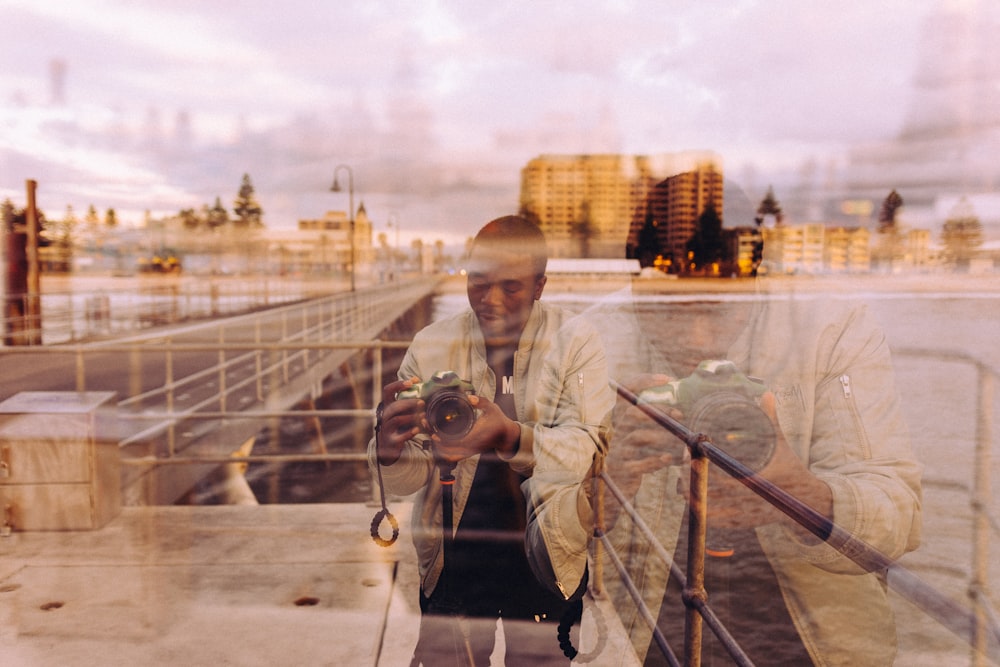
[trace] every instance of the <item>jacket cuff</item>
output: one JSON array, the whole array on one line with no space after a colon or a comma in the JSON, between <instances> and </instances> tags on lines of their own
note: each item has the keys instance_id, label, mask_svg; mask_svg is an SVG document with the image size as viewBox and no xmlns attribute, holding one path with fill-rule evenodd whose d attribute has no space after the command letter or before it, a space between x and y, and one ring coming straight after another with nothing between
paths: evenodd
<instances>
[{"instance_id":1,"label":"jacket cuff","mask_svg":"<svg viewBox=\"0 0 1000 667\"><path fill-rule=\"evenodd\" d=\"M504 456L498 452L498 457L509 464L512 469L520 473L530 473L534 466L534 455L533 451L534 431L533 426L518 422L520 430L520 434L518 446L513 456L509 457Z\"/></svg>"},{"instance_id":2,"label":"jacket cuff","mask_svg":"<svg viewBox=\"0 0 1000 667\"><path fill-rule=\"evenodd\" d=\"M805 541L792 529L786 527L785 532L795 546L802 558L816 566L827 570L850 573L854 573L863 571L856 563L836 549L831 543L814 541L814 540ZM857 530L858 502L851 484L838 475L821 475L816 475L830 487L833 497L833 522L852 536L856 536Z\"/></svg>"}]
</instances>

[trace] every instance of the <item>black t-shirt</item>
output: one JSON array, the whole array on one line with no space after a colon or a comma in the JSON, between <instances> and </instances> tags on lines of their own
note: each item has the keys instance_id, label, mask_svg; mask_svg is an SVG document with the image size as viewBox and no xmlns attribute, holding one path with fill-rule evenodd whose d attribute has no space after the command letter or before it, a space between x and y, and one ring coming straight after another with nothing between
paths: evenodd
<instances>
[{"instance_id":1,"label":"black t-shirt","mask_svg":"<svg viewBox=\"0 0 1000 667\"><path fill-rule=\"evenodd\" d=\"M524 537L526 522L526 505L520 486L525 479L494 453L481 454L470 493L457 529L450 560L446 559L442 580L448 579L447 589L466 615L515 618L533 618L537 615L556 621L566 606L564 601L545 589L536 581L525 556ZM514 348L489 349L488 360L497 380L494 401L510 419L517 420L514 398ZM436 588L432 599L440 594Z\"/></svg>"}]
</instances>

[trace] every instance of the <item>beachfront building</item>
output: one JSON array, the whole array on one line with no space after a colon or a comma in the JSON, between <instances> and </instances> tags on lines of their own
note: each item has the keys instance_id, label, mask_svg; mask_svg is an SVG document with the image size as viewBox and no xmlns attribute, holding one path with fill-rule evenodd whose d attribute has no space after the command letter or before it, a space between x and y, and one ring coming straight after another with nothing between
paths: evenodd
<instances>
[{"instance_id":1,"label":"beachfront building","mask_svg":"<svg viewBox=\"0 0 1000 667\"><path fill-rule=\"evenodd\" d=\"M763 250L763 263L768 272L787 274L808 273L867 273L871 267L870 234L866 228L859 227L828 226L821 223L805 223L794 225L784 224L762 228Z\"/></svg>"},{"instance_id":2,"label":"beachfront building","mask_svg":"<svg viewBox=\"0 0 1000 667\"><path fill-rule=\"evenodd\" d=\"M722 170L720 157L708 152L689 152L676 154L644 155L600 154L592 155L542 155L530 160L521 172L520 211L537 222L546 235L552 257L621 258L626 256L626 246L635 247L636 237L650 215L654 215L658 239L663 246L681 247L693 233L698 219L709 201L722 213Z\"/></svg>"},{"instance_id":3,"label":"beachfront building","mask_svg":"<svg viewBox=\"0 0 1000 667\"><path fill-rule=\"evenodd\" d=\"M730 245L729 255L732 259L727 275L746 276L752 276L760 258L756 256L763 238L761 231L757 226L741 226L723 230Z\"/></svg>"},{"instance_id":4,"label":"beachfront building","mask_svg":"<svg viewBox=\"0 0 1000 667\"><path fill-rule=\"evenodd\" d=\"M349 271L351 264L351 245L350 220L346 211L327 211L322 218L299 220L297 229L268 229L265 233L268 254L271 266L276 266L280 274L326 274ZM354 236L355 269L360 273L369 270L374 260L374 249L372 241L372 226L362 202L355 216Z\"/></svg>"},{"instance_id":5,"label":"beachfront building","mask_svg":"<svg viewBox=\"0 0 1000 667\"><path fill-rule=\"evenodd\" d=\"M694 165L688 170L666 178L655 185L648 199L646 213L656 230L657 241L663 255L675 263L682 262L688 255L688 243L698 230L699 220L708 207L713 207L720 220L724 219L723 200L723 177L721 169L714 161L705 161Z\"/></svg>"}]
</instances>

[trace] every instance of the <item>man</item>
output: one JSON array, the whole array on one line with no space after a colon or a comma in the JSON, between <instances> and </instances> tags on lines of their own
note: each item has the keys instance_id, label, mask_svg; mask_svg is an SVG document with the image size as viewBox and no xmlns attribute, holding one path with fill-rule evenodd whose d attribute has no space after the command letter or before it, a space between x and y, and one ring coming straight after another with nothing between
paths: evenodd
<instances>
[{"instance_id":1,"label":"man","mask_svg":"<svg viewBox=\"0 0 1000 667\"><path fill-rule=\"evenodd\" d=\"M412 526L420 572L420 607L425 617L414 661L428 664L463 664L466 654L477 667L490 664L498 618L502 618L507 664L567 664L558 645L555 626L579 583L559 596L538 585L525 557L526 508L520 485L536 471L557 469L577 482L585 478L597 454L605 449L607 422L614 399L610 392L603 349L595 329L565 311L539 301L546 283L547 251L543 235L533 223L514 215L490 221L475 237L470 251L467 282L470 310L430 325L416 335L398 371L399 380L384 387L380 421L369 447L370 466L380 465L386 491L404 495L416 493ZM453 371L475 389L469 400L479 415L468 434L455 440L433 432L427 420L425 399L397 398L397 394L443 371ZM459 617L457 636L451 632L456 623L432 626L434 616ZM445 542L443 515L451 514L454 540ZM442 485L440 478L453 468L454 484ZM443 512L442 497L452 496L451 512Z\"/></svg>"},{"instance_id":2,"label":"man","mask_svg":"<svg viewBox=\"0 0 1000 667\"><path fill-rule=\"evenodd\" d=\"M746 328L730 346L728 356L744 373L762 379L769 388L760 405L775 425L775 450L760 475L807 504L854 536L895 559L919 545L922 470L911 453L908 430L902 419L888 347L882 332L863 306L849 302L792 296L763 295ZM891 665L895 654L895 628L880 572L865 572L858 564L806 531L737 482L720 474L710 483L709 508L710 537L723 540L726 552L710 548L706 556L706 579L710 602L726 614L730 629L754 660L779 664L848 664ZM663 473L646 473L636 493L671 517L686 517L684 493L657 475L671 475L669 466ZM684 617L673 585L662 598L659 581L645 592L661 599L659 627L678 646ZM682 518L678 526L658 525L660 537L684 567L686 527ZM618 544L629 551L630 527L626 521L615 535ZM707 632L706 655L722 656L721 648ZM660 655L651 651L646 664L663 664ZM623 437L621 454L627 461L631 452Z\"/></svg>"},{"instance_id":3,"label":"man","mask_svg":"<svg viewBox=\"0 0 1000 667\"><path fill-rule=\"evenodd\" d=\"M921 468L913 456L894 385L891 358L884 336L864 307L848 301L816 299L814 295L762 295L735 340L713 342L745 374L761 379L769 389L760 404L774 425L774 454L759 475L795 496L857 538L895 559L918 546L920 532ZM711 605L721 614L738 641L757 664L892 664L895 651L895 629L881 573L868 571L803 529L735 481L713 470L708 499L710 539L706 556L706 587ZM677 441L637 409L621 402L615 409L608 470L669 554L674 555L683 571L686 554L687 468ZM676 583L668 586L667 565L655 556L628 516L610 511L609 536L645 602L676 654L683 649L684 609ZM545 544L562 544L557 561L543 551L528 554L549 564L555 577L567 578L586 562L586 528L593 521L589 508L580 504L579 522L569 521L565 511L548 512L549 504L564 503L583 487L533 484L532 502L539 506L527 531L541 533ZM608 351L621 357L611 364L612 375L636 391L668 381L672 374L641 340L605 340ZM608 664L665 663L636 605L615 579L608 582L620 625L631 641L630 655L604 656ZM729 663L712 633L704 631L706 664ZM648 340L656 332L640 323L631 328L605 325L601 332L629 331ZM645 369L645 376L630 376L635 369ZM638 349L650 356L633 358Z\"/></svg>"}]
</instances>

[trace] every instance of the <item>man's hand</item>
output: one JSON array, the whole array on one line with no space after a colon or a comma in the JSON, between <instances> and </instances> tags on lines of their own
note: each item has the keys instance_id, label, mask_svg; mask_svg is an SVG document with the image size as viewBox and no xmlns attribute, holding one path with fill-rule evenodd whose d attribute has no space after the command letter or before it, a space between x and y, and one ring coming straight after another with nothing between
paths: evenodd
<instances>
[{"instance_id":1,"label":"man's hand","mask_svg":"<svg viewBox=\"0 0 1000 667\"><path fill-rule=\"evenodd\" d=\"M613 434L606 463L608 474L623 493L627 500L632 501L640 485L643 476L670 465L680 464L684 457L685 446L673 435L657 424L639 408L619 396L612 414ZM636 394L647 388L664 384L672 380L669 376L657 374L636 376L622 385ZM615 499L606 504L606 523L608 527L613 526L621 506Z\"/></svg>"},{"instance_id":2,"label":"man's hand","mask_svg":"<svg viewBox=\"0 0 1000 667\"><path fill-rule=\"evenodd\" d=\"M469 400L478 413L477 419L470 432L463 438L459 440L442 439L436 434L432 436L434 451L437 458L453 463L475 455L495 450L502 458L510 458L517 452L520 436L520 427L518 423L508 418L496 404L479 395L469 395Z\"/></svg>"},{"instance_id":3,"label":"man's hand","mask_svg":"<svg viewBox=\"0 0 1000 667\"><path fill-rule=\"evenodd\" d=\"M397 381L383 386L381 420L376 438L378 460L381 465L391 465L399 459L406 442L421 432L425 416L425 402L421 399L407 399L397 400L396 396L399 392L412 387L420 382L418 377L403 381Z\"/></svg>"},{"instance_id":4,"label":"man's hand","mask_svg":"<svg viewBox=\"0 0 1000 667\"><path fill-rule=\"evenodd\" d=\"M776 436L775 448L771 459L759 473L761 477L773 483L829 518L833 515L832 493L828 485L814 475L805 463L793 452L781 430L777 420L774 395L769 391L761 396L760 406L772 422ZM721 527L754 527L780 520L788 520L783 513L738 481L712 466L710 472L708 512L711 525Z\"/></svg>"}]
</instances>

